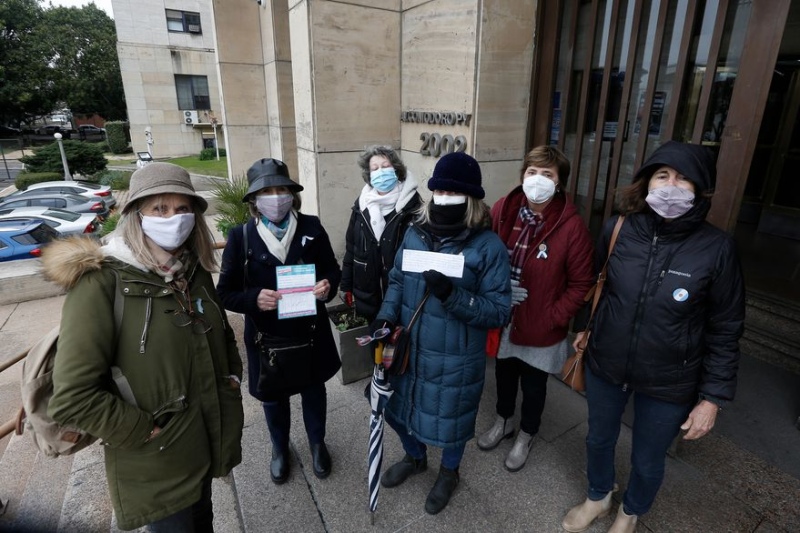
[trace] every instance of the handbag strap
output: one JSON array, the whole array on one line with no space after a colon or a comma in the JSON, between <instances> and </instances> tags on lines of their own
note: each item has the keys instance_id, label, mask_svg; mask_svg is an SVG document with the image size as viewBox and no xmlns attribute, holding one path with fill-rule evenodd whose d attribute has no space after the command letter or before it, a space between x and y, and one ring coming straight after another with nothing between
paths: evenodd
<instances>
[{"instance_id":1,"label":"handbag strap","mask_svg":"<svg viewBox=\"0 0 800 533\"><path fill-rule=\"evenodd\" d=\"M625 215L620 215L614 227L609 244L608 254L603 266L598 276L596 284L589 290L584 298L585 303L592 299L591 311L587 324L590 323L598 304L607 275L607 266L623 224L625 219Z\"/></svg>"},{"instance_id":2,"label":"handbag strap","mask_svg":"<svg viewBox=\"0 0 800 533\"><path fill-rule=\"evenodd\" d=\"M415 310L412 316L406 329L410 331L416 321L418 317L421 313L422 308L430 295L430 292L427 288L424 296L419 304Z\"/></svg>"}]
</instances>

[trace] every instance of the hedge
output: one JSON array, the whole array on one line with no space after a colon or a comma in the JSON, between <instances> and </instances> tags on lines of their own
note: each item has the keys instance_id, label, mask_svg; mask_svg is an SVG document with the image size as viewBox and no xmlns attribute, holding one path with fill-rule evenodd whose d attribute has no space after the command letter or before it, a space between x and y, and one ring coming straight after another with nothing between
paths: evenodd
<instances>
[{"instance_id":1,"label":"hedge","mask_svg":"<svg viewBox=\"0 0 800 533\"><path fill-rule=\"evenodd\" d=\"M63 180L63 173L51 172L42 172L38 173L30 172L24 172L17 175L14 182L16 188L20 191L26 190L31 184L53 181L59 181Z\"/></svg>"}]
</instances>

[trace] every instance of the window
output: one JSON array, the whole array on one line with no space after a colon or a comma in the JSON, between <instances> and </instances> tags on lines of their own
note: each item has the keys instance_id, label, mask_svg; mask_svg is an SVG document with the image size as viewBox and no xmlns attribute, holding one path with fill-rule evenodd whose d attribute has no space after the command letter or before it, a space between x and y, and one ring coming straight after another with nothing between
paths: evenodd
<instances>
[{"instance_id":1,"label":"window","mask_svg":"<svg viewBox=\"0 0 800 533\"><path fill-rule=\"evenodd\" d=\"M184 32L201 34L202 32L199 13L174 10L170 10L166 10L167 27L169 32Z\"/></svg>"},{"instance_id":2,"label":"window","mask_svg":"<svg viewBox=\"0 0 800 533\"><path fill-rule=\"evenodd\" d=\"M175 79L178 101L178 108L182 110L210 109L210 103L207 76L175 75Z\"/></svg>"}]
</instances>

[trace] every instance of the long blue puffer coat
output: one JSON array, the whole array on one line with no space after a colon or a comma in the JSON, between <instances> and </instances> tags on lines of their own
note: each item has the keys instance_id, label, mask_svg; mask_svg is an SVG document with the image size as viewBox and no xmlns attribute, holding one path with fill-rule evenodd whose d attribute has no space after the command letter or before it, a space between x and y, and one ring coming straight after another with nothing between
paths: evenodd
<instances>
[{"instance_id":1,"label":"long blue puffer coat","mask_svg":"<svg viewBox=\"0 0 800 533\"><path fill-rule=\"evenodd\" d=\"M420 442L441 447L450 447L464 443L474 436L474 428L485 375L485 349L487 329L504 326L510 313L510 271L508 254L505 246L496 234L488 230L478 230L466 236L466 242L446 242L438 252L464 254L465 262L463 278L450 278L455 287L444 303L431 294L411 332L411 352L408 372L401 376L391 376L390 382L395 392L387 404L388 415L401 422ZM413 313L426 292L426 282L420 273L402 272L403 250L433 251L433 239L423 228L413 223L405 235L389 277L389 287L377 319L407 326Z\"/></svg>"}]
</instances>

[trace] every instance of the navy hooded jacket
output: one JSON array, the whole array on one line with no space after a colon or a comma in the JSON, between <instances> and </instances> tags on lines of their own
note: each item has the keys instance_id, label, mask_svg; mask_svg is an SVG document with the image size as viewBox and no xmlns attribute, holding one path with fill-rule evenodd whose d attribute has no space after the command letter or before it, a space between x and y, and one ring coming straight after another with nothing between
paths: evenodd
<instances>
[{"instance_id":1,"label":"navy hooded jacket","mask_svg":"<svg viewBox=\"0 0 800 533\"><path fill-rule=\"evenodd\" d=\"M704 147L670 141L656 150L634 177L634 181L648 180L659 167L669 165L695 184L696 203L686 214L667 222L648 207L627 217L608 263L608 277L592 323L587 355L592 372L608 381L669 402L690 404L702 398L721 405L734 398L739 356L739 339L743 331L744 313L744 286L739 262L732 237L705 221L711 201L702 194L714 188L716 175L714 158ZM597 249L598 272L608 254L608 245L616 217L612 217L605 225Z\"/></svg>"}]
</instances>

